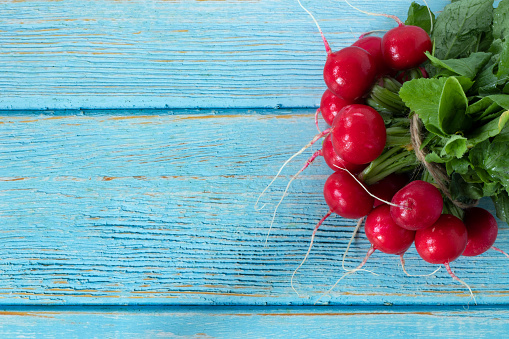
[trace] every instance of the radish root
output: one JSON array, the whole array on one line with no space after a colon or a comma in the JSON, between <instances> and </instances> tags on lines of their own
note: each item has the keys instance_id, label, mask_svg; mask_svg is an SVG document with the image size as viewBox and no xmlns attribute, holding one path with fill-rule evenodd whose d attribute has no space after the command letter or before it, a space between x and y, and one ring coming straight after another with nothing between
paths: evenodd
<instances>
[{"instance_id":1,"label":"radish root","mask_svg":"<svg viewBox=\"0 0 509 339\"><path fill-rule=\"evenodd\" d=\"M387 14L377 13L368 12L360 9L352 5L348 0L344 0L349 6L358 11L365 14L375 16L381 16L395 20L400 26L404 24L403 23L397 16Z\"/></svg>"},{"instance_id":2,"label":"radish root","mask_svg":"<svg viewBox=\"0 0 509 339\"><path fill-rule=\"evenodd\" d=\"M469 290L471 298L473 299L475 305L477 305L477 303L474 295L469 285L467 284L456 276L452 271L448 262L443 265L446 267L447 271L453 279L459 282L463 285Z\"/></svg>"},{"instance_id":3,"label":"radish root","mask_svg":"<svg viewBox=\"0 0 509 339\"><path fill-rule=\"evenodd\" d=\"M360 271L365 271L373 274L374 275L379 275L374 272L366 269L349 269L345 268L345 262L346 256L353 241L355 237L363 223L365 219L365 217L363 217L359 219L352 235L345 251L343 254L342 261L342 269L348 272L353 270Z\"/></svg>"},{"instance_id":4,"label":"radish root","mask_svg":"<svg viewBox=\"0 0 509 339\"><path fill-rule=\"evenodd\" d=\"M319 126L318 117L320 112L321 112L319 107L316 111L315 116L315 124L319 133L321 133L320 127Z\"/></svg>"},{"instance_id":5,"label":"radish root","mask_svg":"<svg viewBox=\"0 0 509 339\"><path fill-rule=\"evenodd\" d=\"M324 43L325 48L326 52L328 55L332 53L331 49L317 21L310 11L309 11L304 7L300 1L301 0L297 0L297 1L302 9L308 13L313 20L316 25Z\"/></svg>"},{"instance_id":6,"label":"radish root","mask_svg":"<svg viewBox=\"0 0 509 339\"><path fill-rule=\"evenodd\" d=\"M266 205L267 204L264 204L260 207L258 207L259 201L268 189L274 182L277 179L284 168L291 160L302 153L308 148L312 146L317 141L328 134L330 132L330 128L327 129L314 136L313 139L300 150L284 162L277 173L272 180L265 188L259 196L254 206L255 209L259 211L259 210L263 209Z\"/></svg>"},{"instance_id":7,"label":"radish root","mask_svg":"<svg viewBox=\"0 0 509 339\"><path fill-rule=\"evenodd\" d=\"M412 275L407 272L405 268L405 261L403 257L405 255L403 254L400 255L400 260L402 267L402 269L407 276L412 277L424 277L433 275L441 269L441 266L439 266L436 270L431 273L423 275Z\"/></svg>"},{"instance_id":8,"label":"radish root","mask_svg":"<svg viewBox=\"0 0 509 339\"><path fill-rule=\"evenodd\" d=\"M502 250L494 246L493 246L490 248L501 253L505 255L505 256L509 258L509 254Z\"/></svg>"},{"instance_id":9,"label":"radish root","mask_svg":"<svg viewBox=\"0 0 509 339\"><path fill-rule=\"evenodd\" d=\"M274 223L277 211L280 205L286 196L289 188L292 182L315 160L318 156L322 155L322 150L317 150L306 162L304 166L294 175L288 183L284 191L280 200L277 204L274 211L273 215L267 235L265 241L265 246L266 246L270 233L271 230Z\"/></svg>"},{"instance_id":10,"label":"radish root","mask_svg":"<svg viewBox=\"0 0 509 339\"><path fill-rule=\"evenodd\" d=\"M318 229L325 220L333 213L330 209L325 216L318 222L314 229L312 233L311 240L306 254L304 258L297 268L294 271L291 277L290 284L291 282L291 287L298 296L300 297L300 295L294 287L293 284L293 280L295 275L300 267L304 264L307 259L309 255L314 241L315 235Z\"/></svg>"},{"instance_id":11,"label":"radish root","mask_svg":"<svg viewBox=\"0 0 509 339\"><path fill-rule=\"evenodd\" d=\"M340 281L349 275L361 270L361 269L365 264L369 258L375 251L376 249L372 246L371 246L362 262L357 267L357 268L347 271L343 276L339 278L331 288L317 299L314 304L316 305L321 299L327 295L337 286Z\"/></svg>"}]
</instances>

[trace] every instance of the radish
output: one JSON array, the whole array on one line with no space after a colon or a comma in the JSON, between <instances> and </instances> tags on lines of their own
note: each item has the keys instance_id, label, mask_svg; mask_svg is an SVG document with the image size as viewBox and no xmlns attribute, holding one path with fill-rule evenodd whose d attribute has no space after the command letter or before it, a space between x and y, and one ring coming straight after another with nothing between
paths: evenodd
<instances>
[{"instance_id":1,"label":"radish","mask_svg":"<svg viewBox=\"0 0 509 339\"><path fill-rule=\"evenodd\" d=\"M352 46L360 47L366 51L373 56L375 63L377 76L382 76L389 73L390 69L386 65L384 60L381 45L382 47L382 38L375 36L366 36L358 39Z\"/></svg>"},{"instance_id":2,"label":"radish","mask_svg":"<svg viewBox=\"0 0 509 339\"><path fill-rule=\"evenodd\" d=\"M351 104L358 103L358 100L346 100L342 98L337 96L332 92L328 89L322 94L320 106L317 112L320 112L325 122L330 126L332 126L333 121L335 117L342 108L346 106Z\"/></svg>"},{"instance_id":3,"label":"radish","mask_svg":"<svg viewBox=\"0 0 509 339\"><path fill-rule=\"evenodd\" d=\"M467 229L464 223L458 218L450 214L442 214L433 225L427 228L418 230L415 237L415 245L418 253L424 261L434 264L448 264L461 256L465 249L468 241Z\"/></svg>"},{"instance_id":4,"label":"radish","mask_svg":"<svg viewBox=\"0 0 509 339\"><path fill-rule=\"evenodd\" d=\"M405 25L400 19L393 15L366 12L350 4L348 0L344 0L349 6L363 13L376 16L382 16L393 19L397 22L398 26L385 33L381 42L381 48L384 61L386 65L395 70L402 70L416 67L428 59L425 54L426 51L431 52L432 46L431 38L425 30L417 26L409 25Z\"/></svg>"},{"instance_id":5,"label":"radish","mask_svg":"<svg viewBox=\"0 0 509 339\"><path fill-rule=\"evenodd\" d=\"M396 193L390 202L396 205L400 205L401 207L395 206L391 206L391 215L395 222L401 227L411 230L416 230L425 229L435 223L441 215L443 208L443 200L440 191L433 185L427 182L419 180L416 180L411 182Z\"/></svg>"},{"instance_id":6,"label":"radish","mask_svg":"<svg viewBox=\"0 0 509 339\"><path fill-rule=\"evenodd\" d=\"M431 52L432 48L432 42L427 32L423 29L417 26L407 25L400 23L398 26L390 30L384 34L381 44L383 57L386 64L393 69L398 70L403 70L413 68L418 66L427 60L426 52Z\"/></svg>"},{"instance_id":7,"label":"radish","mask_svg":"<svg viewBox=\"0 0 509 339\"><path fill-rule=\"evenodd\" d=\"M414 241L415 235L415 231L405 229L397 225L393 220L390 213L390 206L385 204L384 204L377 207L368 214L365 224L365 232L367 237L373 248L387 254L391 254L400 255L407 251Z\"/></svg>"},{"instance_id":8,"label":"radish","mask_svg":"<svg viewBox=\"0 0 509 339\"><path fill-rule=\"evenodd\" d=\"M377 68L375 58L364 49L354 46L350 46L333 53L329 52L324 67L323 74L325 83L330 90L336 95L346 100L355 100L366 94L374 82L377 72Z\"/></svg>"},{"instance_id":9,"label":"radish","mask_svg":"<svg viewBox=\"0 0 509 339\"><path fill-rule=\"evenodd\" d=\"M380 114L375 110L368 106L360 104L352 104L344 107L335 118L331 129L332 141L336 153L348 162L355 164L366 164L376 159L383 151L386 141L386 131L384 121Z\"/></svg>"},{"instance_id":10,"label":"radish","mask_svg":"<svg viewBox=\"0 0 509 339\"><path fill-rule=\"evenodd\" d=\"M464 223L458 218L450 214L442 214L439 218L432 226L422 229L416 231L415 240L415 247L420 257L428 263L437 264L443 264L446 268L451 277L466 286L469 290L472 297L475 301L472 291L468 285L457 277L452 271L450 267L450 263L462 255L467 245L468 239L467 229Z\"/></svg>"},{"instance_id":11,"label":"radish","mask_svg":"<svg viewBox=\"0 0 509 339\"><path fill-rule=\"evenodd\" d=\"M324 187L324 198L331 211L345 218L357 219L367 215L373 209L374 198L370 196L366 189L359 184L351 175L344 171L340 171L332 174L326 181Z\"/></svg>"},{"instance_id":12,"label":"radish","mask_svg":"<svg viewBox=\"0 0 509 339\"><path fill-rule=\"evenodd\" d=\"M317 21L311 13L302 4L299 0L297 0L301 8L307 12L313 20L319 31L323 41L327 56L323 72L324 81L330 91L334 94L346 100L355 100L365 95L373 83L377 74L376 59L364 49L354 46L347 47L335 52L332 51Z\"/></svg>"},{"instance_id":13,"label":"radish","mask_svg":"<svg viewBox=\"0 0 509 339\"><path fill-rule=\"evenodd\" d=\"M465 210L464 221L468 235L468 241L465 250L462 255L465 256L476 256L485 252L493 246L497 237L498 231L498 226L496 220L491 213L484 209L477 207L473 207Z\"/></svg>"}]
</instances>

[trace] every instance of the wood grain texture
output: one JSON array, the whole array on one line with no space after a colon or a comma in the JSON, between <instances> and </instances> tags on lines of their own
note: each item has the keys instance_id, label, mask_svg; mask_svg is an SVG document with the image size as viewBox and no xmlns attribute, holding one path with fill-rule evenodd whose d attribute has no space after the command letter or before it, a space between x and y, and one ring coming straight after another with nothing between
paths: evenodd
<instances>
[{"instance_id":1,"label":"wood grain texture","mask_svg":"<svg viewBox=\"0 0 509 339\"><path fill-rule=\"evenodd\" d=\"M0 219L0 305L32 304L195 305L312 305L342 274L341 259L355 222L335 217L327 221L319 231L310 258L296 276L295 286L302 296L297 296L290 287L290 276L306 252L312 228L327 210L321 192L324 181L331 172L320 159L296 181L280 210L266 247L264 243L273 209L289 179L313 151L307 151L288 166L262 202L269 204L261 212L254 209L256 198L284 161L303 146L316 133L311 110L270 110L162 111L135 111L36 114L32 112L4 112L0 119ZM444 269L429 277L405 277L397 257L375 253L366 267L379 275L361 272L346 279L322 302L334 305L433 305L472 304L464 287L452 280ZM453 270L472 287L479 304L507 304L509 280L507 257L491 250L478 258L462 258L452 264ZM356 267L370 246L362 233L351 250L346 262L347 267ZM413 248L407 253L407 269L414 274L430 274L436 267L421 262ZM509 250L509 232L503 224L496 245Z\"/></svg>"},{"instance_id":2,"label":"wood grain texture","mask_svg":"<svg viewBox=\"0 0 509 339\"><path fill-rule=\"evenodd\" d=\"M325 55L323 44L312 19L301 9L295 0L229 0L225 1L161 0L148 1L78 0L55 1L47 0L20 1L0 0L0 109L115 108L276 107L309 107L317 105L325 88L322 77L322 71ZM395 27L393 20L361 14L341 1L312 1L305 4L316 16L335 50L349 45L364 32ZM374 12L385 12L405 18L410 1L372 1L360 0L354 2L357 7ZM441 10L448 0L428 0L433 11Z\"/></svg>"},{"instance_id":3,"label":"wood grain texture","mask_svg":"<svg viewBox=\"0 0 509 339\"><path fill-rule=\"evenodd\" d=\"M132 338L140 339L153 338L203 339L214 338L308 338L371 337L376 333L376 337L391 338L425 337L440 338L501 338L509 331L509 312L507 307L472 307L468 310L461 307L290 307L283 308L267 307L181 307L47 307L43 308L31 307L14 307L0 309L0 336L7 338Z\"/></svg>"}]
</instances>

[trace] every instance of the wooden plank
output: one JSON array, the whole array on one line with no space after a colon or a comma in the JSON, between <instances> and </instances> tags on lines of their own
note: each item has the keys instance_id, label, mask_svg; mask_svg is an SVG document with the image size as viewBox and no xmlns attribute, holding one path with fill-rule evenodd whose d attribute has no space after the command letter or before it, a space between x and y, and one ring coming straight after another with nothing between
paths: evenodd
<instances>
[{"instance_id":1,"label":"wooden plank","mask_svg":"<svg viewBox=\"0 0 509 339\"><path fill-rule=\"evenodd\" d=\"M504 337L509 329L509 312L507 307L472 308L454 307L289 307L284 308L264 307L182 307L47 307L43 308L25 307L3 308L0 312L0 335L4 338L61 338L184 338L188 339L211 338L308 338L369 337L376 333L377 337L403 338L417 335L429 337L452 338L485 338Z\"/></svg>"},{"instance_id":2,"label":"wooden plank","mask_svg":"<svg viewBox=\"0 0 509 339\"><path fill-rule=\"evenodd\" d=\"M334 217L327 221L319 231L309 259L296 276L295 287L302 295L298 297L290 287L290 276L306 252L312 228L327 211L321 192L323 183L331 172L321 160L309 168L294 184L280 210L266 247L264 243L274 207L289 179L313 151L309 150L292 162L262 201L268 207L258 212L254 208L257 197L284 161L303 146L316 133L311 110L265 110L227 110L184 112L163 110L122 113L84 111L78 114L35 115L31 112L5 113L0 117L0 260L0 305L42 304L189 305L313 305L342 273L341 259L356 221ZM323 302L335 305L400 305L473 304L465 288L451 279L444 269L429 277L406 277L400 268L398 258L375 253L366 267L379 275L361 272L346 279ZM476 258L462 258L452 264L453 270L472 287L479 304L508 304L509 268L507 258L494 250ZM414 274L428 274L436 268L421 261L413 248L407 253L407 269ZM346 266L352 268L360 262L369 246L362 233L347 257ZM507 225L503 224L496 245L509 250Z\"/></svg>"},{"instance_id":3,"label":"wooden plank","mask_svg":"<svg viewBox=\"0 0 509 339\"><path fill-rule=\"evenodd\" d=\"M321 39L312 20L296 1L268 0L193 1L189 0L157 1L132 0L128 1L71 0L63 1L42 0L0 1L0 109L112 108L277 107L308 107L317 105L325 88L322 77L322 70L325 54ZM335 50L349 45L361 34L368 31L389 29L395 25L392 20L363 14L351 8L345 2L328 0L307 2L306 6L315 14ZM361 0L354 3L364 10L394 14L404 18L410 2L395 0L380 2ZM433 11L441 10L449 0L428 0Z\"/></svg>"}]
</instances>

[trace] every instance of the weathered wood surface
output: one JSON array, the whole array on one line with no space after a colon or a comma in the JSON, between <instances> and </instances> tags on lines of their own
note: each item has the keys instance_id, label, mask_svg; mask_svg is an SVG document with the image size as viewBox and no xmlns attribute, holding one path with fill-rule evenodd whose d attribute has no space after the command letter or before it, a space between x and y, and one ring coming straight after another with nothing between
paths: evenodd
<instances>
[{"instance_id":1,"label":"weathered wood surface","mask_svg":"<svg viewBox=\"0 0 509 339\"><path fill-rule=\"evenodd\" d=\"M509 331L509 312L506 307L471 308L455 307L296 307L275 308L230 307L210 307L50 307L38 308L14 307L0 309L0 337L5 338L132 338L140 339L151 338L207 339L212 338L326 338L361 337L406 338L410 337L457 338L498 338Z\"/></svg>"},{"instance_id":2,"label":"weathered wood surface","mask_svg":"<svg viewBox=\"0 0 509 339\"><path fill-rule=\"evenodd\" d=\"M83 112L79 115L65 114L4 113L0 118L0 244L0 304L123 304L270 305L313 305L342 273L341 259L355 222L336 217L327 221L319 231L310 258L295 277L295 286L302 296L297 296L290 287L290 276L305 254L313 226L327 210L321 193L323 184L330 171L321 158L295 182L280 210L266 247L264 243L274 207L290 176L298 170L312 151L308 151L288 166L262 202L269 204L261 211L255 211L254 205L259 194L284 161L316 133L311 110L280 111L274 116L274 110L216 110L214 115L197 111ZM322 302L337 305L402 305L473 304L465 288L451 279L444 269L429 277L405 277L397 257L375 253L366 267L379 275L361 272L347 278ZM509 280L507 258L497 252L491 251L477 258L462 258L452 264L454 271L471 286L479 304L507 304ZM362 233L351 250L345 265L352 269L360 262L369 246ZM414 274L429 274L436 267L423 263L412 248L407 255L407 269ZM497 246L509 250L509 231L502 224Z\"/></svg>"},{"instance_id":3,"label":"weathered wood surface","mask_svg":"<svg viewBox=\"0 0 509 339\"><path fill-rule=\"evenodd\" d=\"M324 90L322 75L325 52L321 39L311 18L299 6L296 0L230 0L224 1L166 0L127 0L123 1L103 0L69 0L63 1L41 0L0 0L0 109L93 108L122 108L269 107L308 107L317 105ZM350 45L362 33L374 30L386 30L395 26L394 20L365 15L349 7L344 1L305 1L305 5L315 14L332 46L337 49ZM411 1L373 1L359 0L352 3L366 11L391 13L404 18ZM448 0L428 0L430 7L435 11L441 10Z\"/></svg>"}]
</instances>

